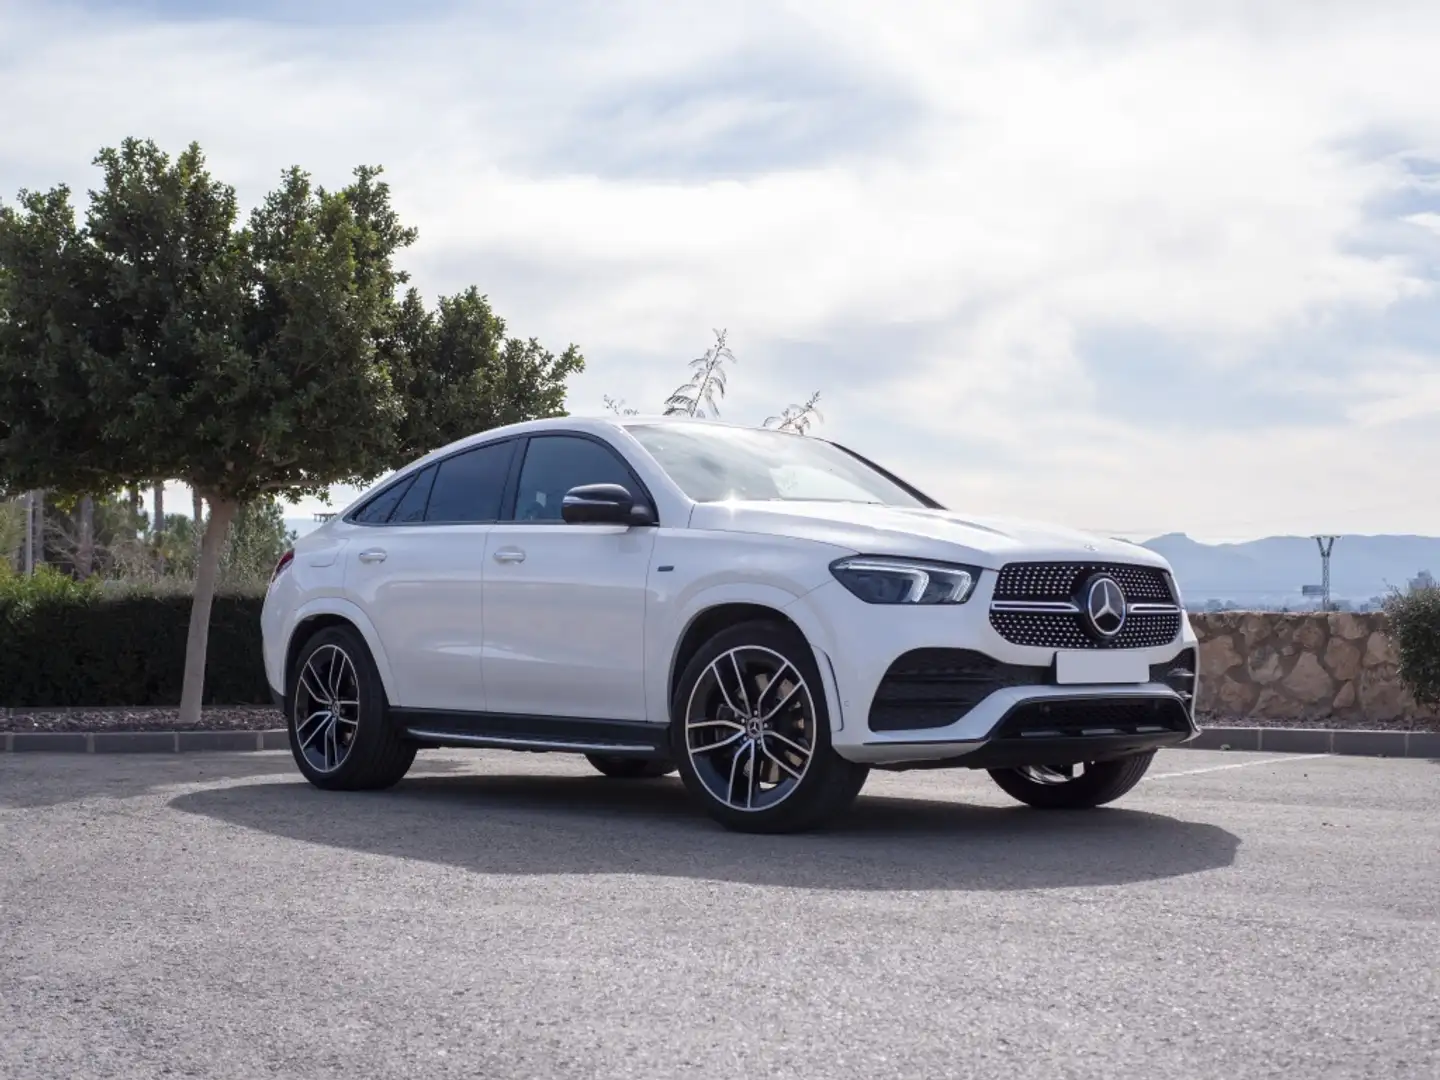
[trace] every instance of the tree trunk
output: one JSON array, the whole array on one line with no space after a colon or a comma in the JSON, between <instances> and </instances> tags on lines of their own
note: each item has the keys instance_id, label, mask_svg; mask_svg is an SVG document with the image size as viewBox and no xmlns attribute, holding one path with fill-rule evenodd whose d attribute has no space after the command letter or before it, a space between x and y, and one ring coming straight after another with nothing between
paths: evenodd
<instances>
[{"instance_id":1,"label":"tree trunk","mask_svg":"<svg viewBox=\"0 0 1440 1080\"><path fill-rule=\"evenodd\" d=\"M142 510L141 493L139 487L131 487L128 491L129 508L132 522L135 526L133 539L139 540L139 522L142 517Z\"/></svg>"},{"instance_id":2,"label":"tree trunk","mask_svg":"<svg viewBox=\"0 0 1440 1080\"><path fill-rule=\"evenodd\" d=\"M94 552L94 502L92 497L87 495L81 498L78 509L79 533L76 567L77 573L82 580L90 577L93 572Z\"/></svg>"},{"instance_id":3,"label":"tree trunk","mask_svg":"<svg viewBox=\"0 0 1440 1080\"><path fill-rule=\"evenodd\" d=\"M192 488L192 514L195 543L198 549L202 543L203 537L202 529L204 518L204 501L203 496Z\"/></svg>"},{"instance_id":4,"label":"tree trunk","mask_svg":"<svg viewBox=\"0 0 1440 1080\"><path fill-rule=\"evenodd\" d=\"M187 643L179 720L183 726L195 726L200 720L210 619L220 559L238 505L234 500L211 497L209 501L211 513L204 533L196 576Z\"/></svg>"},{"instance_id":5,"label":"tree trunk","mask_svg":"<svg viewBox=\"0 0 1440 1080\"><path fill-rule=\"evenodd\" d=\"M33 493L34 500L33 527L33 566L37 567L45 564L45 543L46 535L45 506L46 492L43 488Z\"/></svg>"},{"instance_id":6,"label":"tree trunk","mask_svg":"<svg viewBox=\"0 0 1440 1080\"><path fill-rule=\"evenodd\" d=\"M163 574L165 567L165 560L163 552L163 539L165 530L164 505L164 481L155 484L152 489L153 497L153 541L156 546L157 569Z\"/></svg>"}]
</instances>

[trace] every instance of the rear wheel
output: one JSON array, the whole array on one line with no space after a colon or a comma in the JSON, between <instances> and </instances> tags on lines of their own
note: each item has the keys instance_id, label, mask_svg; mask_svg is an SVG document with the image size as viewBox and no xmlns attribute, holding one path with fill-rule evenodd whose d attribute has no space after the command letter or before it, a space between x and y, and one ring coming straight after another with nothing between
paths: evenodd
<instances>
[{"instance_id":1,"label":"rear wheel","mask_svg":"<svg viewBox=\"0 0 1440 1080\"><path fill-rule=\"evenodd\" d=\"M675 771L677 767L667 759L650 759L598 754L587 754L586 758L594 768L605 776L618 779L650 779L663 777Z\"/></svg>"},{"instance_id":2,"label":"rear wheel","mask_svg":"<svg viewBox=\"0 0 1440 1080\"><path fill-rule=\"evenodd\" d=\"M390 723L388 704L373 657L358 631L348 626L332 626L319 631L304 645L295 663L286 716L292 754L302 774L316 787L332 790L373 790L392 787L409 771L417 751L416 744L399 736Z\"/></svg>"},{"instance_id":3,"label":"rear wheel","mask_svg":"<svg viewBox=\"0 0 1440 1080\"><path fill-rule=\"evenodd\" d=\"M673 756L686 787L716 821L735 831L766 833L792 832L819 826L851 806L870 770L841 758L832 747L827 708L813 651L803 637L792 628L768 622L749 622L719 632L702 646L681 674L672 708Z\"/></svg>"},{"instance_id":4,"label":"rear wheel","mask_svg":"<svg viewBox=\"0 0 1440 1080\"><path fill-rule=\"evenodd\" d=\"M1154 750L1109 761L1062 766L1031 766L1022 768L989 770L989 774L1001 789L1022 803L1041 809L1086 809L1109 803L1125 795L1141 781L1154 758Z\"/></svg>"}]
</instances>

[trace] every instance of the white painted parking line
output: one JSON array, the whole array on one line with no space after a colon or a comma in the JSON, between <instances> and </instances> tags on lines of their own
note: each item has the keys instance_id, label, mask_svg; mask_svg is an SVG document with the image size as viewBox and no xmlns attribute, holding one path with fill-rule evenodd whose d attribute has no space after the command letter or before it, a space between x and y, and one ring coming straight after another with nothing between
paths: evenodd
<instances>
[{"instance_id":1,"label":"white painted parking line","mask_svg":"<svg viewBox=\"0 0 1440 1080\"><path fill-rule=\"evenodd\" d=\"M1248 761L1182 771L1150 775L1144 779L1153 780L1182 777L1255 766L1311 760L1333 756L1322 752L1321 754L1289 755L1281 756L1255 761Z\"/></svg>"}]
</instances>

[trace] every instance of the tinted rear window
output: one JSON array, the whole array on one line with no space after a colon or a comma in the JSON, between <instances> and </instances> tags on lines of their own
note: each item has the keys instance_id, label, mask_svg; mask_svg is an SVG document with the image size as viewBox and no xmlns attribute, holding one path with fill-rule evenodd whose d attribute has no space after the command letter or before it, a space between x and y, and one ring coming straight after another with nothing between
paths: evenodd
<instances>
[{"instance_id":1,"label":"tinted rear window","mask_svg":"<svg viewBox=\"0 0 1440 1080\"><path fill-rule=\"evenodd\" d=\"M497 520L515 443L507 442L482 446L455 455L440 462L430 494L425 520L429 522L488 522Z\"/></svg>"}]
</instances>

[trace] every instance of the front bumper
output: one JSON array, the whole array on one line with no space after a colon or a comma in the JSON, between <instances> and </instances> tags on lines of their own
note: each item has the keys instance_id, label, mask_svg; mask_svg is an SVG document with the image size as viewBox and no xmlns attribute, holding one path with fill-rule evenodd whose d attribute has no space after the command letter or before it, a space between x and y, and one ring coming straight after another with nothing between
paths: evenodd
<instances>
[{"instance_id":1,"label":"front bumper","mask_svg":"<svg viewBox=\"0 0 1440 1080\"><path fill-rule=\"evenodd\" d=\"M834 680L831 708L831 741L842 758L875 766L997 768L1093 761L1183 743L1197 736L1193 703L1198 687L1198 642L1186 617L1174 641L1126 651L1147 665L1149 681L1076 685L1056 682L1056 649L1013 644L999 634L989 619L995 574L986 572L969 603L952 607L890 607L864 604L837 583L822 586L796 601L794 613L827 661ZM925 704L923 720L894 720L893 685L885 680L898 659L931 652L963 653L993 662L998 672L992 687L945 714L943 705ZM1167 670L1177 663L1192 672L1188 688L1166 679Z\"/></svg>"}]
</instances>

